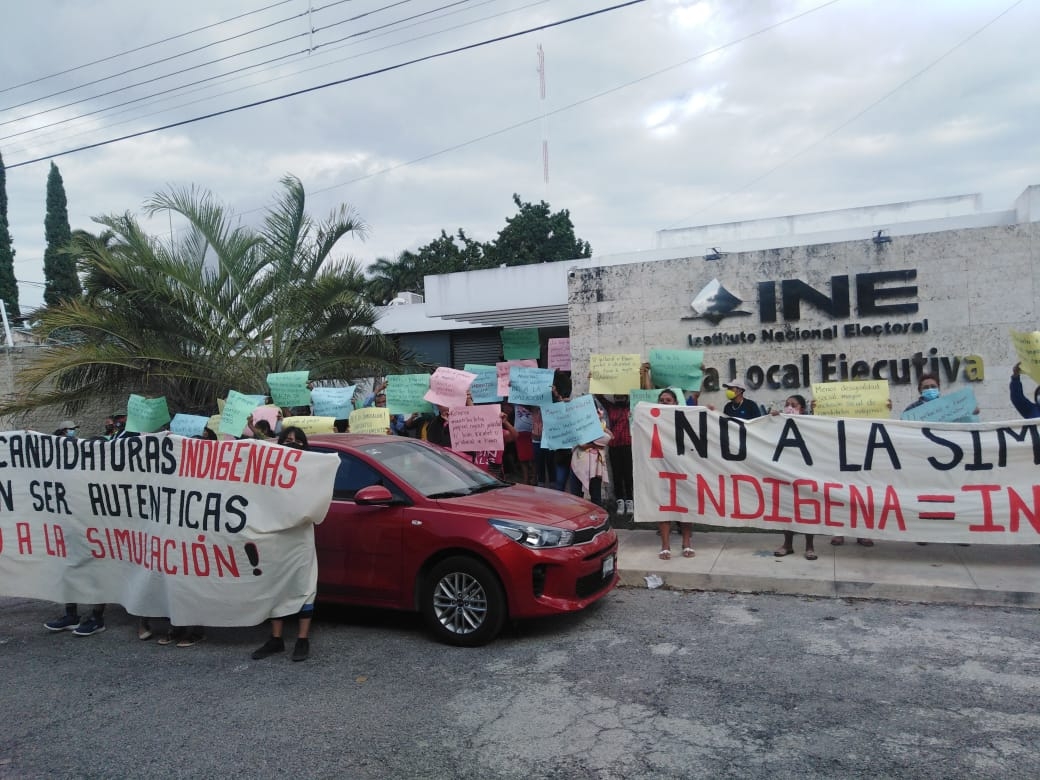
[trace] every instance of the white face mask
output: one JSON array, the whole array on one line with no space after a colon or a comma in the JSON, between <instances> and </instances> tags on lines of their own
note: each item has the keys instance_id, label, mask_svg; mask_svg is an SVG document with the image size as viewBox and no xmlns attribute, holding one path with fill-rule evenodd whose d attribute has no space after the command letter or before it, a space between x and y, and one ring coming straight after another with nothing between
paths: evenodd
<instances>
[{"instance_id":1,"label":"white face mask","mask_svg":"<svg viewBox=\"0 0 1040 780\"><path fill-rule=\"evenodd\" d=\"M798 407L791 405L786 405L783 409L783 414L794 415L800 414Z\"/></svg>"}]
</instances>

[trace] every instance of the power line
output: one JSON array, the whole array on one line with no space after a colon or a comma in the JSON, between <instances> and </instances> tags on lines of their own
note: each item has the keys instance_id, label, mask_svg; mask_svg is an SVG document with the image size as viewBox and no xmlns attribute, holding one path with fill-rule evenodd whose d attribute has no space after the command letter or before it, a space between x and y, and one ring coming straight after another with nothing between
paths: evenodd
<instances>
[{"instance_id":1,"label":"power line","mask_svg":"<svg viewBox=\"0 0 1040 780\"><path fill-rule=\"evenodd\" d=\"M435 53L334 81L196 117L141 131L13 164L7 165L8 170L95 148L185 125L268 104L400 69L416 64L491 45L532 33L553 28L645 2L645 0L629 0L618 4L557 21Z\"/></svg>"},{"instance_id":2,"label":"power line","mask_svg":"<svg viewBox=\"0 0 1040 780\"><path fill-rule=\"evenodd\" d=\"M442 6L349 35L316 47L309 47L235 69L115 104L32 128L0 137L0 141L31 134L111 110L144 101L180 90L222 79L232 75L308 53L324 46L333 45L452 7L464 4L470 0L456 0ZM0 123L0 127L30 118L121 92L234 58L342 25L411 1L400 0L398 2L302 33L180 70L103 93Z\"/></svg>"},{"instance_id":3,"label":"power line","mask_svg":"<svg viewBox=\"0 0 1040 780\"><path fill-rule=\"evenodd\" d=\"M0 94L47 80L98 64L106 62L159 45L222 25L252 15L266 11L295 0L279 0L279 2L217 22L172 36L122 52L108 56L54 73L40 77L8 87L0 88Z\"/></svg>"},{"instance_id":4,"label":"power line","mask_svg":"<svg viewBox=\"0 0 1040 780\"><path fill-rule=\"evenodd\" d=\"M18 122L56 111L123 91L148 84L215 64L310 35L319 30L309 30L285 38L174 71L88 97L79 99L1 122L0 126ZM74 91L110 80L169 61L279 25L305 15L304 12L276 22L183 52L128 69L124 71L41 97L1 109L0 111L7 111ZM363 17L369 14L362 14L329 26L334 26ZM336 0L332 6L353 0ZM402 4L411 0L400 0L390 6Z\"/></svg>"},{"instance_id":5,"label":"power line","mask_svg":"<svg viewBox=\"0 0 1040 780\"><path fill-rule=\"evenodd\" d=\"M265 84L301 75L301 74L328 67L372 54L384 51L448 32L452 32L460 29L511 14L527 10L535 6L546 4L550 0L535 0L528 4L421 35L408 39L365 51L360 53L271 78ZM255 86L251 84L176 105L108 124L107 128L113 127L200 103L233 94ZM427 20L407 25L403 25L397 30L385 30L376 35L372 35L371 39L382 37L398 31L427 24ZM355 45L358 42L337 46L336 44L346 40L351 36L320 45L329 52ZM125 106L136 101L128 101L123 103L73 118L74 122L93 114L102 113ZM213 79L205 79L192 84L181 85L180 89L189 89L189 87L197 86L184 94L202 91L207 87L195 85L207 82ZM93 133L97 129L91 129L80 132L63 135L58 141L68 140ZM149 100L177 90L173 89L160 93L156 93L138 100ZM475 8L497 2L497 0L482 0L470 7ZM15 146L11 150L17 152L24 151L29 148L25 140L21 146ZM461 13L464 9L460 9L441 15L438 20ZM257 67L262 67L267 63L261 63L238 70L245 71ZM244 73L227 80L230 81L239 80L244 77ZM125 109L114 113L126 113ZM264 68L259 72L264 72L270 68ZM222 75L226 77L230 74L226 73ZM383 25L387 27L392 25ZM330 49L326 47L335 47Z\"/></svg>"}]
</instances>

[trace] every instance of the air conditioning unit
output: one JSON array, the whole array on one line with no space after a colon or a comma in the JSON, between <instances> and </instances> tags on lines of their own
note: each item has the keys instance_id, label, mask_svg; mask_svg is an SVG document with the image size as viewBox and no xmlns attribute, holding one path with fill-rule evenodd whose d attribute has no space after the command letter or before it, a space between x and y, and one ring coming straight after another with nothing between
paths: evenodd
<instances>
[{"instance_id":1,"label":"air conditioning unit","mask_svg":"<svg viewBox=\"0 0 1040 780\"><path fill-rule=\"evenodd\" d=\"M420 304L424 302L424 296L411 292L399 292L395 298L389 302L389 306L407 305L414 304Z\"/></svg>"}]
</instances>

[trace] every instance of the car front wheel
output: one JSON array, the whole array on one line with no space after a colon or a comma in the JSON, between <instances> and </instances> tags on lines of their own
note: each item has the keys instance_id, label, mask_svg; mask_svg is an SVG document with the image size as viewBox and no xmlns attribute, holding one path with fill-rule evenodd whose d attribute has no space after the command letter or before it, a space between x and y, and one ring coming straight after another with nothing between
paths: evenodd
<instances>
[{"instance_id":1,"label":"car front wheel","mask_svg":"<svg viewBox=\"0 0 1040 780\"><path fill-rule=\"evenodd\" d=\"M442 561L432 568L425 582L422 598L422 615L438 641L458 646L475 647L491 641L499 632L506 618L506 603L502 587L493 571L482 562L465 556L455 556Z\"/></svg>"}]
</instances>

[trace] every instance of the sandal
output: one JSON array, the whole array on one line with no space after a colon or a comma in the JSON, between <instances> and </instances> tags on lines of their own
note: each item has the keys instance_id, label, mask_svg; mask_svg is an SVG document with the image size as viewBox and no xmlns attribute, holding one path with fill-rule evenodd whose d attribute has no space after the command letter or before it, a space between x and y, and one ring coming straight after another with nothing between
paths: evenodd
<instances>
[{"instance_id":1,"label":"sandal","mask_svg":"<svg viewBox=\"0 0 1040 780\"><path fill-rule=\"evenodd\" d=\"M857 538L856 543L862 546L869 547L874 546L874 542L870 539L862 538Z\"/></svg>"},{"instance_id":2,"label":"sandal","mask_svg":"<svg viewBox=\"0 0 1040 780\"><path fill-rule=\"evenodd\" d=\"M817 560L818 557L814 550L806 550L804 556L806 560Z\"/></svg>"},{"instance_id":3,"label":"sandal","mask_svg":"<svg viewBox=\"0 0 1040 780\"><path fill-rule=\"evenodd\" d=\"M670 550L664 549L658 553L659 559L664 560L668 560L671 558L671 554Z\"/></svg>"},{"instance_id":4,"label":"sandal","mask_svg":"<svg viewBox=\"0 0 1040 780\"><path fill-rule=\"evenodd\" d=\"M844 536L835 536L830 539L830 544L835 546L839 546L844 544Z\"/></svg>"},{"instance_id":5,"label":"sandal","mask_svg":"<svg viewBox=\"0 0 1040 780\"><path fill-rule=\"evenodd\" d=\"M690 547L684 547L682 553L683 557L687 558L691 558L695 557L695 550Z\"/></svg>"},{"instance_id":6,"label":"sandal","mask_svg":"<svg viewBox=\"0 0 1040 780\"><path fill-rule=\"evenodd\" d=\"M794 553L794 549L792 548L781 547L774 551L773 555L776 557L783 557Z\"/></svg>"}]
</instances>

